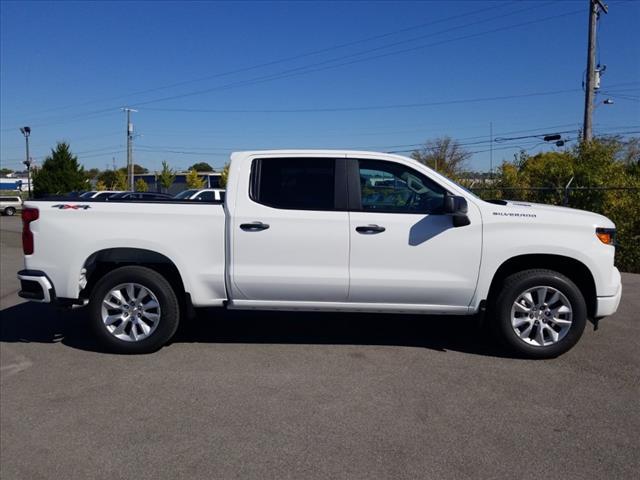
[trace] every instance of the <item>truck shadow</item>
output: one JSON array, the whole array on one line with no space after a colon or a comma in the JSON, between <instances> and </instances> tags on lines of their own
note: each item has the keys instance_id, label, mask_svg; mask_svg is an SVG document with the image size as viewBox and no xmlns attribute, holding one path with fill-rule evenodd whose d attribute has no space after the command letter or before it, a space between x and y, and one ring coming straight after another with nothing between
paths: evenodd
<instances>
[{"instance_id":1,"label":"truck shadow","mask_svg":"<svg viewBox=\"0 0 640 480\"><path fill-rule=\"evenodd\" d=\"M248 312L209 309L198 311L196 317L183 321L171 343L227 343L338 345L375 345L425 348L442 352L453 351L482 355L502 357L509 356L496 345L480 326L476 318L467 317L445 317L414 315L321 313L317 312ZM72 348L97 352L105 352L96 341L88 324L85 309L68 310L30 302L26 302L0 311L0 342L61 343Z\"/></svg>"}]
</instances>

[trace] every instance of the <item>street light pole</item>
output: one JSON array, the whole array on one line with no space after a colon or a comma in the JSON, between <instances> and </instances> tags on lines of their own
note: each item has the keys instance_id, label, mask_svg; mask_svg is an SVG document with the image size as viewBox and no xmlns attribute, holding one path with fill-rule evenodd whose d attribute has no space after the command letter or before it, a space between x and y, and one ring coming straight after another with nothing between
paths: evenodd
<instances>
[{"instance_id":1,"label":"street light pole","mask_svg":"<svg viewBox=\"0 0 640 480\"><path fill-rule=\"evenodd\" d=\"M28 198L31 199L31 174L30 176L31 159L29 153L29 137L31 132L31 128L27 126L20 128L21 133L24 135L26 143L26 160L22 163L27 167L28 181Z\"/></svg>"}]
</instances>

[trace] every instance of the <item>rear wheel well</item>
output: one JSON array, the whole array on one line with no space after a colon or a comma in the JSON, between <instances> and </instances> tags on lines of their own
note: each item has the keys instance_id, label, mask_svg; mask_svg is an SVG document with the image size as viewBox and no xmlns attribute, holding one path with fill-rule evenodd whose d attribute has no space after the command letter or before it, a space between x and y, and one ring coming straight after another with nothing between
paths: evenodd
<instances>
[{"instance_id":1,"label":"rear wheel well","mask_svg":"<svg viewBox=\"0 0 640 480\"><path fill-rule=\"evenodd\" d=\"M107 273L120 267L134 265L147 267L161 274L170 284L179 299L186 298L183 281L175 264L167 257L159 253L149 250L134 248L112 248L96 252L87 258L83 267L86 284L80 291L80 297L89 298L93 289L98 281Z\"/></svg>"},{"instance_id":2,"label":"rear wheel well","mask_svg":"<svg viewBox=\"0 0 640 480\"><path fill-rule=\"evenodd\" d=\"M563 274L574 282L584 297L587 308L587 315L592 319L595 314L597 301L595 283L592 275L589 269L581 262L572 258L558 255L540 254L529 254L514 257L506 261L499 267L494 276L491 284L488 296L489 303L496 298L505 279L512 274L525 270L532 269L547 269L556 271Z\"/></svg>"}]
</instances>

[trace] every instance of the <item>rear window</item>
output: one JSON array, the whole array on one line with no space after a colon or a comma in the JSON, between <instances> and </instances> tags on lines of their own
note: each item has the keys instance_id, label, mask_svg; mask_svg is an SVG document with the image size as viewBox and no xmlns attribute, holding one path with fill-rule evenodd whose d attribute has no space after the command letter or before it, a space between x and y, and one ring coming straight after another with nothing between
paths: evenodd
<instances>
[{"instance_id":1,"label":"rear window","mask_svg":"<svg viewBox=\"0 0 640 480\"><path fill-rule=\"evenodd\" d=\"M270 158L268 159L259 159L254 162L252 170L252 185L251 198L257 202L274 208L308 210L333 210L335 206L335 160L330 158Z\"/></svg>"}]
</instances>

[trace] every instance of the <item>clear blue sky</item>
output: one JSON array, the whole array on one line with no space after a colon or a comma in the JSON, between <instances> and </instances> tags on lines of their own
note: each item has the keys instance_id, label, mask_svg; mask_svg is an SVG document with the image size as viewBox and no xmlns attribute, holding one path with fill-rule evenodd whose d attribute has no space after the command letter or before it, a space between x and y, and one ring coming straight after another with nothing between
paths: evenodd
<instances>
[{"instance_id":1,"label":"clear blue sky","mask_svg":"<svg viewBox=\"0 0 640 480\"><path fill-rule=\"evenodd\" d=\"M127 104L139 110L134 116L136 130L135 161L153 170L165 159L179 169L201 160L220 167L233 150L268 148L364 148L378 150L406 150L427 139L446 134L461 140L474 154L470 166L481 171L489 168L488 138L490 121L496 138L579 129L583 113L582 80L586 64L587 0L572 1L290 2L1 2L1 133L0 163L5 167L17 169L24 158L24 140L17 127L32 125L31 156L40 163L57 140L67 140L86 168L125 164L125 118L119 108ZM607 67L599 100L612 96L616 104L596 107L596 133L640 131L640 1L609 1L610 13L600 18L599 61ZM551 149L534 138L494 144L494 164L511 157L518 147ZM531 95L535 96L453 103L460 100Z\"/></svg>"}]
</instances>

